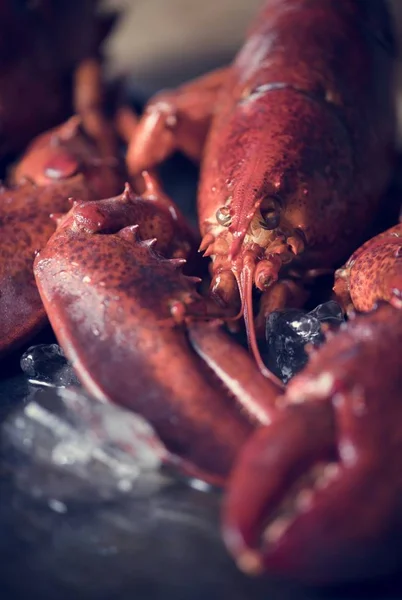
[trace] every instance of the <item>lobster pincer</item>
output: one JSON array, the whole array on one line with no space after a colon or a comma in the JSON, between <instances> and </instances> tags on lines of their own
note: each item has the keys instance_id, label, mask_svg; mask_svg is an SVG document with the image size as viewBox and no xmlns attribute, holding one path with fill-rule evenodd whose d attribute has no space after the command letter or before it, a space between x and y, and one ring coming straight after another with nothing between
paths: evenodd
<instances>
[{"instance_id":1,"label":"lobster pincer","mask_svg":"<svg viewBox=\"0 0 402 600\"><path fill-rule=\"evenodd\" d=\"M150 422L182 470L212 483L224 483L242 445L256 426L274 410L278 388L259 373L245 350L233 342L229 348L233 373L227 386L219 376L220 360L205 361L201 356L211 342L218 355L227 349L228 339L212 325L204 323L205 331L198 329L202 322L211 320L208 306L196 290L197 281L181 272L192 241L183 229L180 218L172 219L172 212L166 209L166 201L159 203L158 198L136 197L128 188L120 197L94 202L77 203L60 222L57 230L35 260L34 270L39 292L56 336L86 389L99 400L115 402L140 414Z\"/></svg>"},{"instance_id":2,"label":"lobster pincer","mask_svg":"<svg viewBox=\"0 0 402 600\"><path fill-rule=\"evenodd\" d=\"M252 575L266 570L270 574L290 577L310 583L331 583L390 572L397 563L402 521L402 480L401 476L402 432L402 366L400 350L402 335L402 311L383 302L372 312L359 315L334 335L318 350L312 352L310 362L303 372L292 379L283 398L284 407L273 424L257 431L244 448L232 475L224 508L223 527L226 544L241 568Z\"/></svg>"}]
</instances>

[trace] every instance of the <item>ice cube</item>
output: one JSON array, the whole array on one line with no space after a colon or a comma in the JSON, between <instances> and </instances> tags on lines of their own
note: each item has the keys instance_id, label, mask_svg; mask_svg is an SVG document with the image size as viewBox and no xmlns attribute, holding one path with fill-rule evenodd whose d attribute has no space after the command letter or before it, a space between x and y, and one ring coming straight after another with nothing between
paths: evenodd
<instances>
[{"instance_id":1,"label":"ice cube","mask_svg":"<svg viewBox=\"0 0 402 600\"><path fill-rule=\"evenodd\" d=\"M3 438L8 450L3 454L9 457L8 463L20 488L36 497L52 501L52 506L59 506L57 502L65 503L69 500L108 500L123 494L139 495L150 494L166 483L166 477L160 473L167 452L151 427L140 417L117 406L98 402L77 389L56 388L52 389L39 389L31 393L26 404L8 417L3 425Z\"/></svg>"},{"instance_id":2,"label":"ice cube","mask_svg":"<svg viewBox=\"0 0 402 600\"><path fill-rule=\"evenodd\" d=\"M304 343L318 341L322 339L320 321L315 317L310 314L306 314L302 312L294 314L288 312L286 319L290 329L294 332L296 336L300 337Z\"/></svg>"},{"instance_id":3,"label":"ice cube","mask_svg":"<svg viewBox=\"0 0 402 600\"><path fill-rule=\"evenodd\" d=\"M26 375L30 383L47 387L58 387L79 386L80 384L71 365L68 362L61 347L56 344L40 344L31 347L23 354L20 360L20 365L22 370Z\"/></svg>"},{"instance_id":4,"label":"ice cube","mask_svg":"<svg viewBox=\"0 0 402 600\"><path fill-rule=\"evenodd\" d=\"M329 301L318 306L308 313L298 309L286 309L273 312L266 319L266 346L262 351L263 357L266 364L272 371L286 383L308 363L308 356L305 350L306 344L311 343L318 347L325 339L322 329L322 324L327 323L332 327L340 325L344 320L342 309L337 302Z\"/></svg>"},{"instance_id":5,"label":"ice cube","mask_svg":"<svg viewBox=\"0 0 402 600\"><path fill-rule=\"evenodd\" d=\"M336 301L332 301L332 300L319 305L314 309L308 313L310 315L316 318L321 322L326 322L335 325L339 325L345 320L343 311L340 305Z\"/></svg>"},{"instance_id":6,"label":"ice cube","mask_svg":"<svg viewBox=\"0 0 402 600\"><path fill-rule=\"evenodd\" d=\"M320 323L316 317L307 314L303 311L294 309L275 311L268 316L266 323L266 349L264 353L264 359L268 367L279 377L286 383L294 374L302 369L308 361L308 357L304 349L305 345L310 342L317 344L321 342L324 338L321 332Z\"/></svg>"}]
</instances>

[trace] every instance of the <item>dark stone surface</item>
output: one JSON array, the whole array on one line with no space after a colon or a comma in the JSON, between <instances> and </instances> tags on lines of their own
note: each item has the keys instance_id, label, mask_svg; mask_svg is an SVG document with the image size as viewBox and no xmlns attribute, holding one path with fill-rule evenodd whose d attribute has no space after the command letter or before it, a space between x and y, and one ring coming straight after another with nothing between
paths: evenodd
<instances>
[{"instance_id":1,"label":"dark stone surface","mask_svg":"<svg viewBox=\"0 0 402 600\"><path fill-rule=\"evenodd\" d=\"M0 599L5 600L32 598L90 600L142 598L152 600L166 599L231 598L232 600L261 599L273 594L275 597L308 599L311 595L291 584L248 579L238 572L224 548L220 537L219 516L221 497L218 492L197 490L182 482L173 480L156 494L144 498L126 497L110 502L102 501L94 496L94 502L69 500L61 513L54 509L46 497L36 500L16 484L17 477L9 469L10 462L4 453L9 447L1 443L0 463ZM32 388L19 370L17 355L7 362L7 375L0 378L0 413L2 423L10 412L20 408ZM15 469L22 468L23 464L13 461ZM49 341L50 334L45 334L45 340Z\"/></svg>"}]
</instances>

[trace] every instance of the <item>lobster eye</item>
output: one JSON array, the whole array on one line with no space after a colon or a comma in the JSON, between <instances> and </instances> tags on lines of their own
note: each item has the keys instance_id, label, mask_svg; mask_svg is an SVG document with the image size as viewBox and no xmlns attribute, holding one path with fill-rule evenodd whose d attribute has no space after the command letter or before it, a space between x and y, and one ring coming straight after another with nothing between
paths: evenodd
<instances>
[{"instance_id":1,"label":"lobster eye","mask_svg":"<svg viewBox=\"0 0 402 600\"><path fill-rule=\"evenodd\" d=\"M224 207L219 208L216 213L216 218L219 224L225 227L229 227L229 226L231 222L231 217L229 208L224 206Z\"/></svg>"},{"instance_id":2,"label":"lobster eye","mask_svg":"<svg viewBox=\"0 0 402 600\"><path fill-rule=\"evenodd\" d=\"M262 204L260 209L262 218L260 222L261 227L266 230L270 230L274 229L279 226L280 218L280 214L281 204L279 198L275 196L271 196L265 199Z\"/></svg>"}]
</instances>

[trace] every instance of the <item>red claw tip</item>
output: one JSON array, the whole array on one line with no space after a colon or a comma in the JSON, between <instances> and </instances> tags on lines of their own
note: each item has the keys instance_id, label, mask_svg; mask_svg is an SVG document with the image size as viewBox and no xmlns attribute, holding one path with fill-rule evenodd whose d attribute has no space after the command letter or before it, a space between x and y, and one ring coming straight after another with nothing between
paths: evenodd
<instances>
[{"instance_id":1,"label":"red claw tip","mask_svg":"<svg viewBox=\"0 0 402 600\"><path fill-rule=\"evenodd\" d=\"M120 237L129 241L136 241L137 239L138 230L139 226L137 223L136 225L132 225L125 227L116 234Z\"/></svg>"},{"instance_id":2,"label":"red claw tip","mask_svg":"<svg viewBox=\"0 0 402 600\"><path fill-rule=\"evenodd\" d=\"M237 558L236 563L239 569L249 576L256 576L261 575L264 571L264 567L261 558L258 553L248 550L244 552Z\"/></svg>"},{"instance_id":3,"label":"red claw tip","mask_svg":"<svg viewBox=\"0 0 402 600\"><path fill-rule=\"evenodd\" d=\"M151 175L149 171L145 170L141 172L141 174L144 180L145 186L145 191L144 195L147 196L157 196L160 191L156 179Z\"/></svg>"},{"instance_id":4,"label":"red claw tip","mask_svg":"<svg viewBox=\"0 0 402 600\"><path fill-rule=\"evenodd\" d=\"M186 265L187 260L183 258L174 258L172 259L168 259L168 262L175 268L181 268L185 263Z\"/></svg>"},{"instance_id":5,"label":"red claw tip","mask_svg":"<svg viewBox=\"0 0 402 600\"><path fill-rule=\"evenodd\" d=\"M131 185L129 182L125 182L124 189L122 196L121 196L123 200L127 200L133 194L133 190Z\"/></svg>"},{"instance_id":6,"label":"red claw tip","mask_svg":"<svg viewBox=\"0 0 402 600\"><path fill-rule=\"evenodd\" d=\"M149 248L153 248L157 242L157 238L150 238L152 239L147 239L142 241L141 244Z\"/></svg>"}]
</instances>

